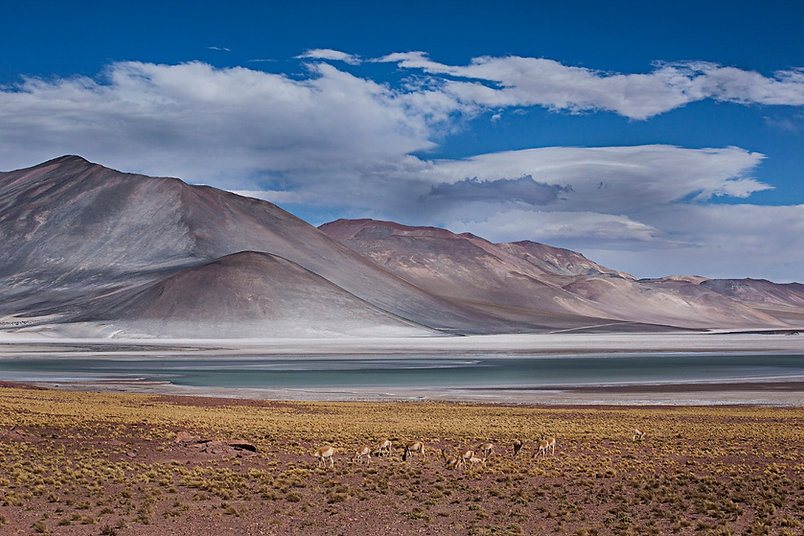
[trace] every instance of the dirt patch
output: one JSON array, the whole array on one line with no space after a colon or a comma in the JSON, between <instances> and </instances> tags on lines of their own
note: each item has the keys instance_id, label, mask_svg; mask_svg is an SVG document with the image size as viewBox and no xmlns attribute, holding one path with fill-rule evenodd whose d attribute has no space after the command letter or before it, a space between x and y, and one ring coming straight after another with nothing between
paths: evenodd
<instances>
[{"instance_id":1,"label":"dirt patch","mask_svg":"<svg viewBox=\"0 0 804 536\"><path fill-rule=\"evenodd\" d=\"M6 388L21 389L42 390L47 389L44 387L36 386L20 383L11 382L5 381L0 381L0 389Z\"/></svg>"}]
</instances>

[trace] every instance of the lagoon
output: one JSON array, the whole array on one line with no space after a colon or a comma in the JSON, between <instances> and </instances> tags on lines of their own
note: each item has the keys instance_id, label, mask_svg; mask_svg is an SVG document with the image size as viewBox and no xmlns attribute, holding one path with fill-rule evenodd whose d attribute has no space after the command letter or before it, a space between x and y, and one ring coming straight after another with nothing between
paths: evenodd
<instances>
[{"instance_id":1,"label":"lagoon","mask_svg":"<svg viewBox=\"0 0 804 536\"><path fill-rule=\"evenodd\" d=\"M804 380L804 354L714 354L710 353L559 355L503 355L490 353L452 356L420 354L388 357L383 355L338 356L192 357L72 357L68 358L50 357L0 358L0 380L30 383L56 383L122 381L165 382L178 386L233 389L275 389L358 388L362 389L453 388L541 389L575 387L750 382L794 382Z\"/></svg>"}]
</instances>

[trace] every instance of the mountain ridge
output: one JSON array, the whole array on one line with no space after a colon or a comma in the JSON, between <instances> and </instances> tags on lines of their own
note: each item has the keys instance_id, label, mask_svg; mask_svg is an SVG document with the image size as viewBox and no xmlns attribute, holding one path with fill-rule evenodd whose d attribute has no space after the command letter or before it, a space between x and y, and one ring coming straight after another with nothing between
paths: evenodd
<instances>
[{"instance_id":1,"label":"mountain ridge","mask_svg":"<svg viewBox=\"0 0 804 536\"><path fill-rule=\"evenodd\" d=\"M638 280L629 274L604 267L573 251L528 241L495 244L478 237L454 234L446 230L427 227L410 227L392 222L342 219L320 226L323 231L402 277L432 292L455 298L489 302L489 306L513 306L545 310L558 314L574 314L620 321L635 321L696 329L701 327L757 325L781 326L786 323L766 312L754 309L723 294L676 279ZM483 260L466 248L467 242L491 256ZM473 267L468 278L463 271L468 265ZM451 280L452 286L443 282L445 278ZM437 248L428 244L438 242Z\"/></svg>"},{"instance_id":2,"label":"mountain ridge","mask_svg":"<svg viewBox=\"0 0 804 536\"><path fill-rule=\"evenodd\" d=\"M34 167L0 174L0 209L0 235L11 254L0 266L0 276L5 276L7 301L0 305L0 314L16 313L19 309L32 308L29 314L49 314L60 309L67 320L107 292L117 292L135 286L152 283L154 279L229 254L247 250L264 251L284 257L320 275L375 306L416 323L423 322L437 329L471 331L478 320L475 313L430 295L378 267L295 216L266 201L241 196L206 186L191 186L178 179L156 178L119 172L73 157L59 158ZM49 293L46 300L39 300L45 289Z\"/></svg>"},{"instance_id":3,"label":"mountain ridge","mask_svg":"<svg viewBox=\"0 0 804 536\"><path fill-rule=\"evenodd\" d=\"M152 177L113 170L74 155L67 155L27 168L0 173L0 240L4 245L0 266L0 329L85 323L119 327L118 332L162 336L180 332L192 336L279 336L283 333L359 333L403 331L409 333L513 333L596 329L645 330L731 328L776 328L804 324L804 285L670 276L654 280L638 280L629 274L599 265L577 252L526 240L497 244L469 233L456 234L437 227L418 227L374 220L337 220L316 228L272 203L168 177Z\"/></svg>"}]
</instances>

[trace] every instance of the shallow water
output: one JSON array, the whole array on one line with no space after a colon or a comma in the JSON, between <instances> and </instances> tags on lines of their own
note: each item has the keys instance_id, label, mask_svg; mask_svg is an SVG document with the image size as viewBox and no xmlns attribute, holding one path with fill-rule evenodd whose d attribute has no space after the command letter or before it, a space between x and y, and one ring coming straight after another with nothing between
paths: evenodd
<instances>
[{"instance_id":1,"label":"shallow water","mask_svg":"<svg viewBox=\"0 0 804 536\"><path fill-rule=\"evenodd\" d=\"M503 356L490 354L452 357L421 355L400 357L366 356L335 359L331 357L199 358L195 357L135 358L0 358L0 380L23 382L66 382L116 380L146 380L167 381L176 385L221 388L325 388L509 387L593 386L600 385L756 381L791 381L804 379L804 355L722 354L652 354L573 356Z\"/></svg>"}]
</instances>

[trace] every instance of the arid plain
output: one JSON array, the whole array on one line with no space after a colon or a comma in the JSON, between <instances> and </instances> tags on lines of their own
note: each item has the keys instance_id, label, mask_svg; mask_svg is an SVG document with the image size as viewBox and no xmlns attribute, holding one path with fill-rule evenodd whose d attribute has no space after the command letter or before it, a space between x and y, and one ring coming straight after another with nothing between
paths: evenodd
<instances>
[{"instance_id":1,"label":"arid plain","mask_svg":"<svg viewBox=\"0 0 804 536\"><path fill-rule=\"evenodd\" d=\"M0 517L3 534L111 535L232 533L247 534L721 534L800 534L804 525L804 437L802 408L720 407L548 407L443 403L294 402L55 391L4 385L0 392ZM490 440L495 451L483 461L461 468L448 468L440 451L452 456ZM387 439L393 443L391 454L359 463L351 459L357 449ZM319 468L311 452L323 445L335 446L334 468ZM536 456L536 441L544 435L557 437L555 455ZM425 443L425 455L402 460L402 447L413 439ZM632 440L635 426L647 432L643 440ZM524 448L514 457L513 442L523 440Z\"/></svg>"}]
</instances>

